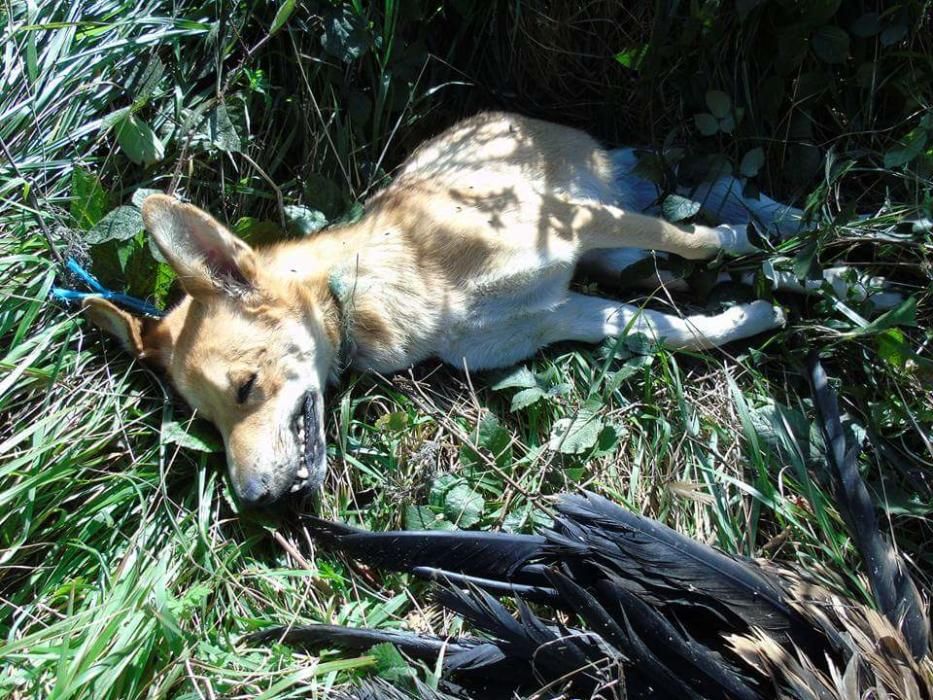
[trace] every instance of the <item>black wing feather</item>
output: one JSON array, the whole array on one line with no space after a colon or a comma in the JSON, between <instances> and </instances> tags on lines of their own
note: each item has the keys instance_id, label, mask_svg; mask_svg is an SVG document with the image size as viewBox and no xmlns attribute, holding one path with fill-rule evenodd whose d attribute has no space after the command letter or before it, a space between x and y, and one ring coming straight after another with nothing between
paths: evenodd
<instances>
[{"instance_id":1,"label":"black wing feather","mask_svg":"<svg viewBox=\"0 0 933 700\"><path fill-rule=\"evenodd\" d=\"M583 546L586 560L613 572L632 592L640 593L652 603L661 606L677 605L701 607L712 611L733 625L735 632L753 626L762 628L780 639L793 640L809 651L819 652L828 642L787 603L779 583L758 568L680 534L659 522L634 514L595 494L587 492L583 495L563 495L558 504L558 512L575 526L570 538ZM567 535L558 532L559 537L550 537L559 553L566 556Z\"/></svg>"},{"instance_id":2,"label":"black wing feather","mask_svg":"<svg viewBox=\"0 0 933 700\"><path fill-rule=\"evenodd\" d=\"M836 395L830 387L817 353L813 352L808 357L809 378L831 469L835 498L852 536L856 546L865 562L870 585L880 610L902 633L916 659L923 657L929 650L929 622L921 596L904 563L891 544L881 533L872 499L859 473L857 462L859 451L858 446L847 447Z\"/></svg>"},{"instance_id":3,"label":"black wing feather","mask_svg":"<svg viewBox=\"0 0 933 700\"><path fill-rule=\"evenodd\" d=\"M519 570L525 562L541 553L545 541L543 537L495 532L449 531L405 531L369 532L305 515L303 520L309 524L312 534L331 546L373 567L409 572L418 567L430 567L468 575L491 579L511 580L515 583L536 584L533 576L527 581Z\"/></svg>"}]
</instances>

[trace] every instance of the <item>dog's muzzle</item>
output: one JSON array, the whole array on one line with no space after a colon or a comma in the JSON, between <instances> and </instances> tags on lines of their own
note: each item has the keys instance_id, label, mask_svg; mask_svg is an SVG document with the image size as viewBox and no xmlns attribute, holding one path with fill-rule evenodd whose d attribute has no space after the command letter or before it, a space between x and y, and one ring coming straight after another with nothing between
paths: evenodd
<instances>
[{"instance_id":1,"label":"dog's muzzle","mask_svg":"<svg viewBox=\"0 0 933 700\"><path fill-rule=\"evenodd\" d=\"M326 449L323 426L323 396L319 391L311 390L304 395L294 423L300 453L299 464L293 483L289 486L289 493L294 494L315 491L321 486L326 470Z\"/></svg>"}]
</instances>

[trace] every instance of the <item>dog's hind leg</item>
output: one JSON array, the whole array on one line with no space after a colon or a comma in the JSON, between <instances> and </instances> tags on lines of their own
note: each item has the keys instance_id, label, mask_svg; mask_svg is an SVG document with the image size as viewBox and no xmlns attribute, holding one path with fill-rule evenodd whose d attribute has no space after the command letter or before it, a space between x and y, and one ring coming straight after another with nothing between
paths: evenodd
<instances>
[{"instance_id":1,"label":"dog's hind leg","mask_svg":"<svg viewBox=\"0 0 933 700\"><path fill-rule=\"evenodd\" d=\"M785 322L783 311L767 302L758 301L733 307L719 314L678 316L598 297L571 292L558 306L523 316L471 328L463 335L451 334L446 345L438 353L441 359L454 366L478 370L506 367L529 357L542 348L559 341L577 341L596 343L624 332L641 333L671 349L701 349L715 347L783 326Z\"/></svg>"},{"instance_id":2,"label":"dog's hind leg","mask_svg":"<svg viewBox=\"0 0 933 700\"><path fill-rule=\"evenodd\" d=\"M554 331L555 337L550 341L569 339L597 342L603 338L616 336L623 332L641 333L671 349L699 349L715 347L783 326L786 320L782 310L763 300L731 307L720 314L680 316L620 303L606 299L569 292L568 300L560 309Z\"/></svg>"}]
</instances>

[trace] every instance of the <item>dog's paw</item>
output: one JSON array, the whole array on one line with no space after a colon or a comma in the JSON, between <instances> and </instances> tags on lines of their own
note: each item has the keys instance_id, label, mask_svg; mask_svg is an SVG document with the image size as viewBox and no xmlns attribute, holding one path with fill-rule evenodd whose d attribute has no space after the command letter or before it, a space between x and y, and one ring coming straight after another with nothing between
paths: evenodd
<instances>
[{"instance_id":1,"label":"dog's paw","mask_svg":"<svg viewBox=\"0 0 933 700\"><path fill-rule=\"evenodd\" d=\"M720 250L727 255L736 257L740 256L749 255L761 252L761 249L754 245L748 234L748 225L744 224L722 224L713 228L719 243Z\"/></svg>"}]
</instances>

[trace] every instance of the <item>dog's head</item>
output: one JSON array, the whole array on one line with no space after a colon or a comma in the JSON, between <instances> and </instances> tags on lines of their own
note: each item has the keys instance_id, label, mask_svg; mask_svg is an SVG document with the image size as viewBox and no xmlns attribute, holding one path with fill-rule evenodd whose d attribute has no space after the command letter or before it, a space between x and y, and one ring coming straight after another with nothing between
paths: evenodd
<instances>
[{"instance_id":1,"label":"dog's head","mask_svg":"<svg viewBox=\"0 0 933 700\"><path fill-rule=\"evenodd\" d=\"M250 506L269 505L289 493L318 489L326 469L323 393L336 354L338 322L326 287L326 275L305 269L300 276L279 250L256 251L203 211L164 195L152 195L143 202L143 219L158 248L175 271L188 296L160 320L138 318L99 298L86 299L84 309L92 321L119 339L130 352L163 368L175 388L197 413L213 422L223 437L232 485L242 503Z\"/></svg>"}]
</instances>

